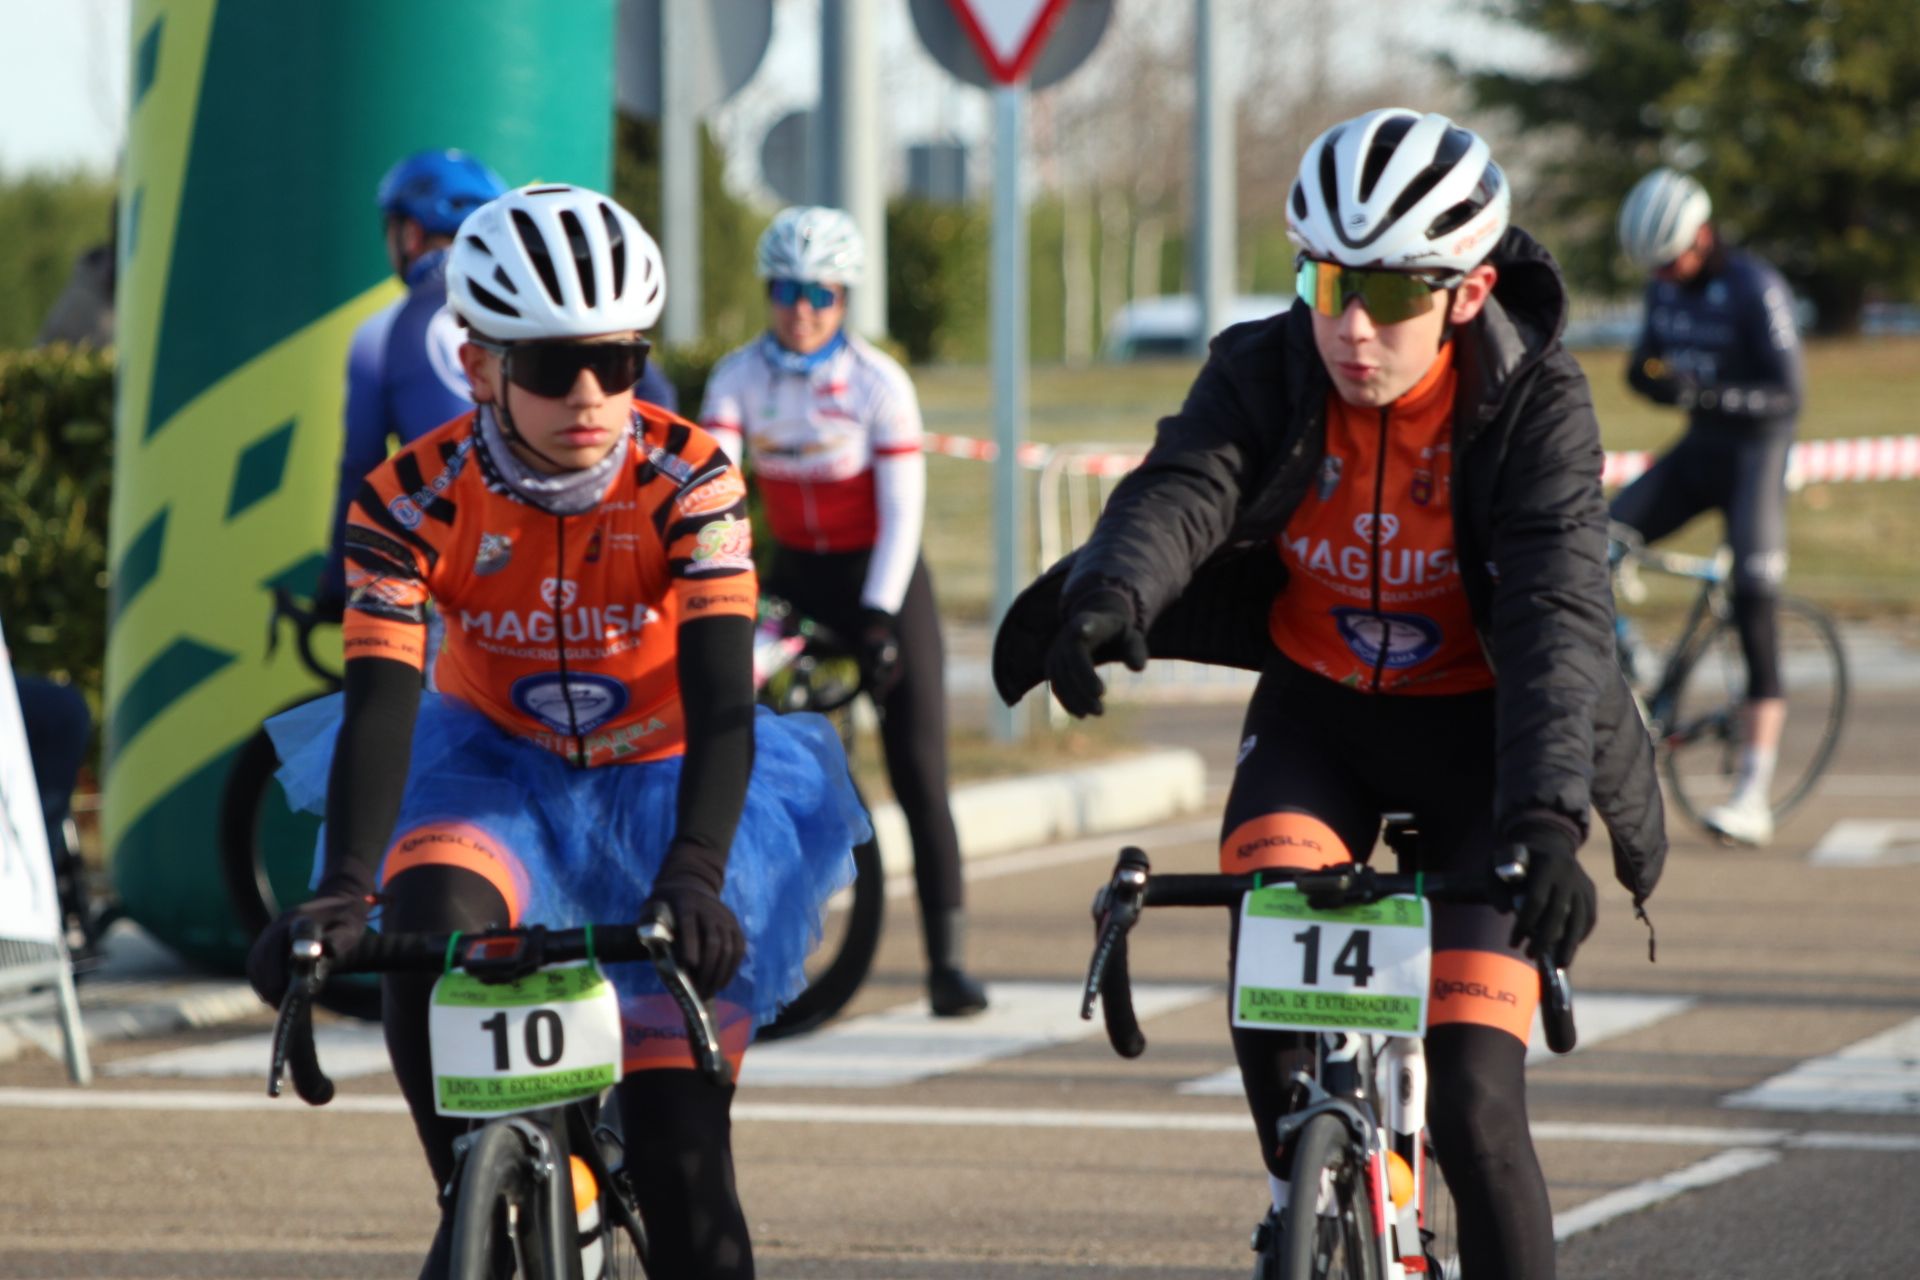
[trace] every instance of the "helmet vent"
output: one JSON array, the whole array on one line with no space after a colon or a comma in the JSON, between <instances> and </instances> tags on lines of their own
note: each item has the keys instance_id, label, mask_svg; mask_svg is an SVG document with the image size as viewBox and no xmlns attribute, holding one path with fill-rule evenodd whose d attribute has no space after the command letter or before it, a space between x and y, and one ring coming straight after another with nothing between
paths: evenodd
<instances>
[{"instance_id":1,"label":"helmet vent","mask_svg":"<svg viewBox=\"0 0 1920 1280\"><path fill-rule=\"evenodd\" d=\"M1371 198L1375 185L1391 160L1396 149L1415 121L1413 117L1402 115L1386 121L1375 133L1364 164L1359 185L1358 196L1363 202Z\"/></svg>"},{"instance_id":2,"label":"helmet vent","mask_svg":"<svg viewBox=\"0 0 1920 1280\"><path fill-rule=\"evenodd\" d=\"M470 235L464 238L467 244L490 257L494 256L493 252L483 239Z\"/></svg>"},{"instance_id":3,"label":"helmet vent","mask_svg":"<svg viewBox=\"0 0 1920 1280\"><path fill-rule=\"evenodd\" d=\"M508 317L518 318L522 314L517 308L476 282L469 282L469 287L475 299L492 311Z\"/></svg>"},{"instance_id":4,"label":"helmet vent","mask_svg":"<svg viewBox=\"0 0 1920 1280\"><path fill-rule=\"evenodd\" d=\"M624 235L611 207L603 202L599 208L610 242L612 257L613 295L616 300L623 296L627 280L626 261L627 249Z\"/></svg>"},{"instance_id":5,"label":"helmet vent","mask_svg":"<svg viewBox=\"0 0 1920 1280\"><path fill-rule=\"evenodd\" d=\"M1496 164L1489 162L1473 192L1467 199L1451 207L1436 218L1426 233L1429 237L1443 236L1459 228L1487 207L1499 192L1503 184L1503 175Z\"/></svg>"},{"instance_id":6,"label":"helmet vent","mask_svg":"<svg viewBox=\"0 0 1920 1280\"><path fill-rule=\"evenodd\" d=\"M523 194L528 196L562 194L570 192L573 188L563 185L551 185L524 189Z\"/></svg>"},{"instance_id":7,"label":"helmet vent","mask_svg":"<svg viewBox=\"0 0 1920 1280\"><path fill-rule=\"evenodd\" d=\"M514 226L528 257L553 303L558 306L564 306L565 302L556 270L546 243L533 219L522 210L514 209L511 214Z\"/></svg>"},{"instance_id":8,"label":"helmet vent","mask_svg":"<svg viewBox=\"0 0 1920 1280\"><path fill-rule=\"evenodd\" d=\"M560 214L560 222L566 233L574 267L581 284L582 294L586 308L596 307L597 291L592 252L582 225L576 213L571 210L563 210Z\"/></svg>"},{"instance_id":9,"label":"helmet vent","mask_svg":"<svg viewBox=\"0 0 1920 1280\"><path fill-rule=\"evenodd\" d=\"M517 294L517 287L505 271L503 266L497 265L493 275L494 280L509 294Z\"/></svg>"},{"instance_id":10,"label":"helmet vent","mask_svg":"<svg viewBox=\"0 0 1920 1280\"><path fill-rule=\"evenodd\" d=\"M1310 215L1304 190L1297 180L1293 185L1291 196L1292 207L1295 215L1302 220Z\"/></svg>"},{"instance_id":11,"label":"helmet vent","mask_svg":"<svg viewBox=\"0 0 1920 1280\"><path fill-rule=\"evenodd\" d=\"M1337 141L1337 135L1328 138L1321 151L1319 168L1321 196L1326 207L1326 217L1337 227L1340 223L1340 199L1337 168L1334 152L1334 145Z\"/></svg>"}]
</instances>

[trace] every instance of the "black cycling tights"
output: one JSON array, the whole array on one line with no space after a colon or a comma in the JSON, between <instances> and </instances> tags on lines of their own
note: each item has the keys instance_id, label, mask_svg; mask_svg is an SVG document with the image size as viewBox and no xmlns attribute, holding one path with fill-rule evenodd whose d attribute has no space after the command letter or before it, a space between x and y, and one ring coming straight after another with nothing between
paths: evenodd
<instances>
[{"instance_id":1,"label":"black cycling tights","mask_svg":"<svg viewBox=\"0 0 1920 1280\"><path fill-rule=\"evenodd\" d=\"M615 1090L626 1139L626 1161L654 1256L654 1274L698 1280L751 1280L754 1270L747 1226L736 1192L730 1138L731 1087L715 1087L690 1070L647 1070L630 1074ZM427 1027L433 975L390 975L383 980L386 1040L398 1082L410 1108L437 1187L444 1187L453 1167L452 1142L472 1126L468 1120L442 1117L435 1113ZM385 887L384 925L393 931L472 931L505 924L508 908L496 889L481 876L458 868L425 865L402 872ZM420 1277L437 1280L445 1275L444 1230Z\"/></svg>"},{"instance_id":2,"label":"black cycling tights","mask_svg":"<svg viewBox=\"0 0 1920 1280\"><path fill-rule=\"evenodd\" d=\"M879 705L881 738L890 782L909 827L914 853L916 884L923 920L935 928L944 927L943 916L963 906L963 892L957 836L948 801L947 729L943 642L929 573L923 559L917 562L897 618L901 677L890 695ZM780 547L765 581L768 592L792 603L800 613L850 639L858 634L861 594L872 552L810 553Z\"/></svg>"}]
</instances>

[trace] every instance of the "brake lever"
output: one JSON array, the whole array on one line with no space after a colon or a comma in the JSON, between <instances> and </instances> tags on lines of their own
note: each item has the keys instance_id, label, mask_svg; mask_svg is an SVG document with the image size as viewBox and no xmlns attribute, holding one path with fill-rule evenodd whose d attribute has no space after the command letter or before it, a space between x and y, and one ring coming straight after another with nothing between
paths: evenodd
<instances>
[{"instance_id":1,"label":"brake lever","mask_svg":"<svg viewBox=\"0 0 1920 1280\"><path fill-rule=\"evenodd\" d=\"M698 1069L711 1082L723 1086L731 1081L731 1065L722 1050L709 1005L700 996L673 956L673 918L669 908L658 902L636 926L636 932L668 992L680 1007Z\"/></svg>"},{"instance_id":2,"label":"brake lever","mask_svg":"<svg viewBox=\"0 0 1920 1280\"><path fill-rule=\"evenodd\" d=\"M1095 947L1082 995L1081 1018L1090 1021L1103 978L1116 948L1123 940L1141 914L1149 871L1145 856L1136 849L1124 849L1111 881L1097 892L1093 904L1097 935Z\"/></svg>"}]
</instances>

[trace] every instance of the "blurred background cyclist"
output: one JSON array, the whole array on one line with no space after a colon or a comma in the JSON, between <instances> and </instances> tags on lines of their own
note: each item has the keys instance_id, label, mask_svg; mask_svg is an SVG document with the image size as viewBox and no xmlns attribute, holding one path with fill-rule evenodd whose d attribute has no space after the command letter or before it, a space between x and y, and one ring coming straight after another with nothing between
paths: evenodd
<instances>
[{"instance_id":1,"label":"blurred background cyclist","mask_svg":"<svg viewBox=\"0 0 1920 1280\"><path fill-rule=\"evenodd\" d=\"M1646 291L1643 329L1627 369L1630 386L1653 401L1687 411L1687 430L1677 445L1612 501L1611 518L1654 543L1709 509L1721 510L1732 555L1732 603L1748 674L1741 765L1733 797L1701 816L1706 826L1732 841L1761 846L1773 837L1773 818L1768 794L1787 710L1780 674L1777 604L1786 567L1785 470L1803 397L1802 357L1788 285L1767 262L1724 243L1711 223L1711 198L1694 178L1663 167L1648 174L1631 190L1620 211L1618 229L1622 250L1651 279Z\"/></svg>"},{"instance_id":2,"label":"blurred background cyclist","mask_svg":"<svg viewBox=\"0 0 1920 1280\"><path fill-rule=\"evenodd\" d=\"M853 644L867 692L877 710L889 778L910 830L927 956L930 1005L936 1016L963 1016L986 1008L986 990L964 970L963 888L956 831L949 804L943 643L930 575L921 553L926 488L921 419L914 387L901 365L844 328L849 289L861 284L866 252L858 227L845 211L826 207L792 207L779 212L757 243L757 271L767 282L770 321L764 335L727 356L712 372L700 419L729 455L746 463L762 499L775 548L766 589Z\"/></svg>"}]
</instances>

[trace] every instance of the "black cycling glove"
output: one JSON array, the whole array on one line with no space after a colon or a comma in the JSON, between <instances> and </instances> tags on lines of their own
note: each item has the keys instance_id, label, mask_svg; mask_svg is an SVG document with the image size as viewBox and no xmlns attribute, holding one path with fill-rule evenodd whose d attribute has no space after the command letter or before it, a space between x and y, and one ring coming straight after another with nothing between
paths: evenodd
<instances>
[{"instance_id":1,"label":"black cycling glove","mask_svg":"<svg viewBox=\"0 0 1920 1280\"><path fill-rule=\"evenodd\" d=\"M1557 831L1549 835L1528 835L1521 838L1529 854L1526 881L1515 907L1515 920L1508 945L1525 947L1528 957L1548 956L1557 967L1570 967L1575 951L1591 932L1597 915L1596 890L1593 881L1581 867L1567 837Z\"/></svg>"},{"instance_id":2,"label":"black cycling glove","mask_svg":"<svg viewBox=\"0 0 1920 1280\"><path fill-rule=\"evenodd\" d=\"M1102 715L1105 684L1096 672L1096 663L1119 660L1136 672L1144 669L1149 658L1145 633L1135 624L1130 601L1120 591L1105 588L1093 591L1076 603L1053 638L1044 665L1055 699L1074 717Z\"/></svg>"},{"instance_id":3,"label":"black cycling glove","mask_svg":"<svg viewBox=\"0 0 1920 1280\"><path fill-rule=\"evenodd\" d=\"M674 958L703 998L710 998L733 979L745 956L745 939L737 918L720 896L724 882L726 854L689 842L675 843L655 880L646 905L664 904L673 916Z\"/></svg>"},{"instance_id":4,"label":"black cycling glove","mask_svg":"<svg viewBox=\"0 0 1920 1280\"><path fill-rule=\"evenodd\" d=\"M257 937L247 957L247 977L263 1002L278 1007L290 982L289 952L294 925L301 920L312 920L329 955L338 958L351 952L364 935L373 904L371 875L358 864L351 864L325 876L312 899L282 913Z\"/></svg>"},{"instance_id":5,"label":"black cycling glove","mask_svg":"<svg viewBox=\"0 0 1920 1280\"><path fill-rule=\"evenodd\" d=\"M875 702L883 701L897 685L901 676L897 615L876 608L864 607L861 612L859 633L856 638L856 657L860 667L864 687Z\"/></svg>"}]
</instances>

